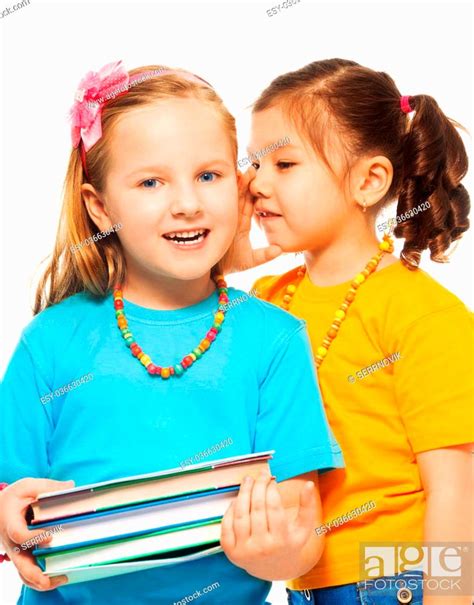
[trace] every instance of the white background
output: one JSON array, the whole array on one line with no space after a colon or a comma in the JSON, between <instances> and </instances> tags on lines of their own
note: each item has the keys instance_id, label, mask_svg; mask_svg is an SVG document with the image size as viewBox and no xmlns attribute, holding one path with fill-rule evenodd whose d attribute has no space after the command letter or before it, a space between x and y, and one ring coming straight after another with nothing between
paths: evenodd
<instances>
[{"instance_id":1,"label":"white background","mask_svg":"<svg viewBox=\"0 0 474 605\"><path fill-rule=\"evenodd\" d=\"M238 120L240 157L246 156L250 104L273 77L321 58L343 57L391 74L403 94L431 94L447 114L472 130L472 10L468 3L399 2L347 3L304 0L269 18L266 11L284 0L268 1L163 3L73 2L49 3L33 0L29 4L0 21L2 45L2 123L1 127L3 182L0 210L0 320L0 375L2 375L23 327L30 321L35 282L40 272L40 264L52 251L61 203L60 195L70 148L69 126L66 117L79 81L89 69L96 71L109 62L122 59L127 68L154 63L186 68L212 83ZM421 267L472 307L472 239L469 232L457 247L448 265L438 265L425 256ZM284 255L267 265L229 278L230 285L248 290L257 275L281 273L302 262L302 256ZM12 564L0 565L0 601L6 605L15 603L20 587ZM282 584L277 582L270 596L273 605L286 603ZM251 237L256 244L263 245L264 237L256 228ZM0 11L16 2L1 3ZM470 154L471 140L463 136ZM472 191L470 178L464 184Z\"/></svg>"}]
</instances>

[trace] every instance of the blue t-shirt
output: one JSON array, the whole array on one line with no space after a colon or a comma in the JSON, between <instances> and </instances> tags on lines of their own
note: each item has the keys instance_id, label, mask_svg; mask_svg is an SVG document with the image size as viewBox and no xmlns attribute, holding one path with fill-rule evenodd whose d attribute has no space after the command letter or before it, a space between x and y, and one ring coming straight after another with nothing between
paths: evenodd
<instances>
[{"instance_id":1,"label":"blue t-shirt","mask_svg":"<svg viewBox=\"0 0 474 605\"><path fill-rule=\"evenodd\" d=\"M111 293L102 299L86 293L76 294L38 314L23 331L0 387L0 482L11 483L25 476L75 481L76 486L175 467L224 441L226 447L207 456L207 460L275 449L270 467L278 482L314 470L323 471L343 466L341 451L328 426L320 396L305 322L271 304L229 287L229 306L221 332L211 346L180 378L151 376L129 350L117 326ZM18 604L135 604L172 605L200 591L199 604L263 605L271 584L250 575L220 553L197 561L62 587L42 593L23 586ZM173 366L197 346L212 325L217 303L217 291L197 304L176 310L153 310L124 300L125 312L135 339L156 365ZM202 589L216 583L220 586L203 594Z\"/></svg>"}]
</instances>

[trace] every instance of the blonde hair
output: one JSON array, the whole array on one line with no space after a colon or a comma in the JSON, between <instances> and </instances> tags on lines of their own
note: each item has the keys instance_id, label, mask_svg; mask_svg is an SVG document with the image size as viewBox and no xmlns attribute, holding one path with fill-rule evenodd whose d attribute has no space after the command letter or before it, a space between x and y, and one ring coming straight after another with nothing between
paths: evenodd
<instances>
[{"instance_id":1,"label":"blonde hair","mask_svg":"<svg viewBox=\"0 0 474 605\"><path fill-rule=\"evenodd\" d=\"M63 189L63 200L56 239L51 259L40 279L36 291L33 311L34 315L74 294L85 291L100 297L106 296L116 283L122 283L126 275L126 264L120 240L114 231L95 245L85 246L75 252L71 252L72 247L93 237L99 231L89 216L82 199L81 186L88 181L99 193L104 190L109 163L109 150L113 127L119 117L129 110L152 103L158 99L171 98L194 98L210 103L215 107L231 140L235 164L237 159L237 139L235 121L214 89L196 81L183 78L176 74L168 74L146 79L130 88L126 93L111 99L102 108L102 137L86 154L87 173L89 178L85 175L81 159L80 148L72 149ZM224 256L211 270L211 276L221 273L223 268L234 254L234 243ZM146 66L129 71L130 76L155 70L171 69L163 66Z\"/></svg>"}]
</instances>

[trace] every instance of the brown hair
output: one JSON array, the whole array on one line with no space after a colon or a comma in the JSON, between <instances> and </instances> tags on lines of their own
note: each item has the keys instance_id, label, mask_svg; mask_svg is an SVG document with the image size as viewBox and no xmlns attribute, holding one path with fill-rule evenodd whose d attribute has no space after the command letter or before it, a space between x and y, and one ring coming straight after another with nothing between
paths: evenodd
<instances>
[{"instance_id":1,"label":"brown hair","mask_svg":"<svg viewBox=\"0 0 474 605\"><path fill-rule=\"evenodd\" d=\"M213 88L172 74L145 79L134 85L125 94L120 94L107 101L102 108L102 138L86 153L87 178L84 172L80 154L80 148L72 149L64 185L62 206L57 234L52 257L37 286L33 311L35 315L45 308L79 292L86 291L96 296L105 296L116 283L122 283L126 274L126 265L120 240L114 231L95 245L86 246L72 253L70 247L86 240L97 233L97 227L90 218L82 199L81 186L87 182L93 185L99 193L103 191L108 168L108 151L112 135L112 130L119 117L131 109L152 103L158 99L174 97L191 97L213 104L231 138L235 162L237 157L237 141L235 121ZM233 243L222 260L211 269L211 276L221 273L227 259L235 253ZM150 71L168 69L162 66L146 66L129 71L130 76Z\"/></svg>"},{"instance_id":2,"label":"brown hair","mask_svg":"<svg viewBox=\"0 0 474 605\"><path fill-rule=\"evenodd\" d=\"M373 153L386 156L393 165L394 175L390 188L380 205L385 205L398 198L397 217L415 208L422 202L429 202L428 209L397 225L394 235L405 239L401 260L409 268L417 268L423 250L429 247L431 259L438 262L447 262L445 252L469 227L470 198L461 182L467 171L468 161L463 142L456 128L463 128L458 123L446 116L432 97L427 95L409 96L409 103L414 112L412 119L400 109L400 92L391 77L383 72L377 72L352 61L334 58L311 63L296 71L280 75L263 91L252 110L257 112L279 104L327 164L326 151L334 142L342 146L347 164L350 157L359 157Z\"/></svg>"}]
</instances>

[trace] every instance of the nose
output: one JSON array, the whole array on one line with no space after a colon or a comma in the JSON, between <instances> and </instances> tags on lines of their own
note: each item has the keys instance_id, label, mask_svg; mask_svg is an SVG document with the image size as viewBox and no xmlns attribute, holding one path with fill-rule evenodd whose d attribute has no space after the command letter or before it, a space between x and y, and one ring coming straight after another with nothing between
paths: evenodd
<instances>
[{"instance_id":1,"label":"nose","mask_svg":"<svg viewBox=\"0 0 474 605\"><path fill-rule=\"evenodd\" d=\"M189 216L194 216L202 211L202 204L198 194L192 187L182 187L177 189L170 207L171 213L176 216L182 215Z\"/></svg>"},{"instance_id":2,"label":"nose","mask_svg":"<svg viewBox=\"0 0 474 605\"><path fill-rule=\"evenodd\" d=\"M271 194L271 184L270 179L268 175L261 166L257 171L256 169L255 177L250 181L249 186L250 193L256 198L269 198Z\"/></svg>"}]
</instances>

